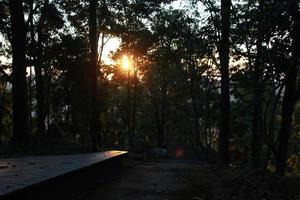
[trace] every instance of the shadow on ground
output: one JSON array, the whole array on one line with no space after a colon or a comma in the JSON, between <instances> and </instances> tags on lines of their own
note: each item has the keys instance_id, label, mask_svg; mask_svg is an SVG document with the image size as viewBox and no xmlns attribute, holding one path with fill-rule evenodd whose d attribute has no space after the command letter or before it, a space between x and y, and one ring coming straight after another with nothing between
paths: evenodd
<instances>
[{"instance_id":1,"label":"shadow on ground","mask_svg":"<svg viewBox=\"0 0 300 200\"><path fill-rule=\"evenodd\" d=\"M128 159L124 164L123 170L120 176L104 180L99 180L99 185L95 185L79 199L88 200L181 200L273 200L300 200L300 179L296 177L280 177L274 174L268 173L263 173L259 171L252 171L248 169L240 169L233 167L220 167L216 165L201 162L183 161L170 161L166 160L154 161L136 161Z\"/></svg>"},{"instance_id":2,"label":"shadow on ground","mask_svg":"<svg viewBox=\"0 0 300 200\"><path fill-rule=\"evenodd\" d=\"M154 200L158 199L165 200L187 200L191 199L196 200L209 199L213 199L213 191L208 182L199 172L203 166L196 163L188 163L180 161L150 161L138 162L130 160L125 160L122 176L115 180L113 180L108 184L104 184L83 199L96 200L100 199L103 200Z\"/></svg>"}]
</instances>

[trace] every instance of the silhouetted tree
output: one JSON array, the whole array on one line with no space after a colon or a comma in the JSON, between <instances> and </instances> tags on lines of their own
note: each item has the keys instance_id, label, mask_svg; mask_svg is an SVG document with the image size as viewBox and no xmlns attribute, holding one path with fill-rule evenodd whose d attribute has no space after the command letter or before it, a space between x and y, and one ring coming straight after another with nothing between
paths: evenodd
<instances>
[{"instance_id":1,"label":"silhouetted tree","mask_svg":"<svg viewBox=\"0 0 300 200\"><path fill-rule=\"evenodd\" d=\"M300 41L300 18L299 5L296 1L290 0L286 1L287 10L286 12L290 15L293 22L293 25L290 32L292 40L291 49L291 55L285 74L285 81L284 79L285 88L282 105L282 114L281 127L279 135L278 151L276 157L276 172L280 174L284 174L286 166L286 163L288 155L288 147L289 140L292 130L292 124L294 108L296 101L297 81L297 77L299 69Z\"/></svg>"},{"instance_id":2,"label":"silhouetted tree","mask_svg":"<svg viewBox=\"0 0 300 200\"><path fill-rule=\"evenodd\" d=\"M263 87L262 83L263 71L263 64L262 60L263 56L262 44L264 40L264 0L259 0L259 12L257 32L256 47L256 55L253 72L253 108L252 131L252 136L251 147L252 151L251 158L251 163L253 168L257 168L261 166L261 155L262 139L263 141L262 134L262 109L263 93L262 95Z\"/></svg>"},{"instance_id":3,"label":"silhouetted tree","mask_svg":"<svg viewBox=\"0 0 300 200\"><path fill-rule=\"evenodd\" d=\"M25 146L28 142L29 137L28 124L28 111L26 85L26 62L25 60L26 32L23 9L23 1L19 0L9 0L9 6L11 25L11 35L12 57L13 58L12 65L12 91L13 113L13 140L15 145L20 146Z\"/></svg>"},{"instance_id":4,"label":"silhouetted tree","mask_svg":"<svg viewBox=\"0 0 300 200\"><path fill-rule=\"evenodd\" d=\"M221 80L221 118L219 134L219 150L220 162L223 164L228 164L229 158L228 148L229 148L230 120L230 103L229 86L230 82L229 77L229 53L230 45L229 41L230 25L230 14L231 0L221 0L221 37L219 49L220 64Z\"/></svg>"},{"instance_id":5,"label":"silhouetted tree","mask_svg":"<svg viewBox=\"0 0 300 200\"><path fill-rule=\"evenodd\" d=\"M90 130L92 146L93 150L96 151L99 149L100 142L99 137L100 137L99 128L99 118L98 113L97 96L97 86L98 74L99 72L97 60L98 60L98 52L97 54L98 47L98 43L97 22L97 4L98 6L97 0L90 0L89 3L89 34L90 56L90 69L91 91L91 119Z\"/></svg>"}]
</instances>

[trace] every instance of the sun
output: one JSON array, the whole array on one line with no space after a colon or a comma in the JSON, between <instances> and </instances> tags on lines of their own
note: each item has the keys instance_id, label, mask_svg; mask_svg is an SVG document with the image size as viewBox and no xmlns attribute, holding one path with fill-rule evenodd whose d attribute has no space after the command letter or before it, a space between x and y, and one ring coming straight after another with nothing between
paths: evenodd
<instances>
[{"instance_id":1,"label":"sun","mask_svg":"<svg viewBox=\"0 0 300 200\"><path fill-rule=\"evenodd\" d=\"M132 71L133 66L132 65L132 61L127 55L123 55L121 62L121 68L125 71Z\"/></svg>"}]
</instances>

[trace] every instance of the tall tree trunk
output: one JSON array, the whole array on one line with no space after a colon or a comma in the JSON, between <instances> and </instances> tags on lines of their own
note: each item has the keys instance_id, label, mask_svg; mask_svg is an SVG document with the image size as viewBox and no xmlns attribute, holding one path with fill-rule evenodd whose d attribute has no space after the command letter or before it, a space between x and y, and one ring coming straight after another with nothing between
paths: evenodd
<instances>
[{"instance_id":1,"label":"tall tree trunk","mask_svg":"<svg viewBox=\"0 0 300 200\"><path fill-rule=\"evenodd\" d=\"M161 143L160 133L161 129L161 127L160 129L161 125L161 122L159 108L158 95L156 91L156 89L153 89L152 95L153 99L154 112L155 116L156 123L157 127L157 143L159 147Z\"/></svg>"},{"instance_id":2,"label":"tall tree trunk","mask_svg":"<svg viewBox=\"0 0 300 200\"><path fill-rule=\"evenodd\" d=\"M131 101L132 103L131 92L131 83L130 70L128 70L127 73L127 80L128 78L127 83L127 131L129 142L129 147L131 148L133 147L132 132L131 119L132 115L131 117L132 110L131 108L132 106Z\"/></svg>"},{"instance_id":3,"label":"tall tree trunk","mask_svg":"<svg viewBox=\"0 0 300 200\"><path fill-rule=\"evenodd\" d=\"M228 153L229 145L229 138L230 108L229 84L229 49L230 45L229 42L230 20L230 12L231 0L221 0L221 37L219 53L220 59L221 83L221 118L219 138L219 148L218 146L219 154L219 160L221 164L227 165L229 160L229 151Z\"/></svg>"},{"instance_id":4,"label":"tall tree trunk","mask_svg":"<svg viewBox=\"0 0 300 200\"><path fill-rule=\"evenodd\" d=\"M166 116L166 98L167 92L165 84L162 88L162 102L160 114L161 113L160 119L161 121L160 120L159 135L158 146L160 147L164 147L165 143L165 132Z\"/></svg>"},{"instance_id":5,"label":"tall tree trunk","mask_svg":"<svg viewBox=\"0 0 300 200\"><path fill-rule=\"evenodd\" d=\"M2 95L0 101L0 144L1 146L3 142L2 140L3 122L2 124L3 119L4 109L5 99L5 95L7 86L7 82L5 82L5 84L3 88Z\"/></svg>"},{"instance_id":6,"label":"tall tree trunk","mask_svg":"<svg viewBox=\"0 0 300 200\"><path fill-rule=\"evenodd\" d=\"M165 129L166 121L167 103L167 82L165 73L163 70L161 64L158 69L159 71L160 82L161 98L161 106L157 108L159 108L158 112L160 115L160 120L158 130L158 146L160 147L164 147L165 143Z\"/></svg>"},{"instance_id":7,"label":"tall tree trunk","mask_svg":"<svg viewBox=\"0 0 300 200\"><path fill-rule=\"evenodd\" d=\"M41 16L38 24L37 33L37 60L35 68L34 66L35 74L36 90L37 110L37 133L41 136L45 135L45 121L46 117L45 98L45 82L42 71L43 67L43 48L42 44L43 40L43 32L45 20L45 12L47 7L49 3L49 0L45 0L44 3L43 8L41 12ZM33 33L33 23L31 28ZM32 38L34 41L34 37L32 34Z\"/></svg>"},{"instance_id":8,"label":"tall tree trunk","mask_svg":"<svg viewBox=\"0 0 300 200\"><path fill-rule=\"evenodd\" d=\"M136 122L136 115L137 99L137 65L136 67L137 63L136 61L135 63L134 70L133 81L132 102L132 115L131 119L132 121L131 125L132 131L132 140L135 136Z\"/></svg>"},{"instance_id":9,"label":"tall tree trunk","mask_svg":"<svg viewBox=\"0 0 300 200\"><path fill-rule=\"evenodd\" d=\"M32 123L33 125L32 120L32 67L31 65L29 71L28 84L29 88L28 89L29 94L28 95L29 102L28 103L29 108L28 112L29 116L29 134L32 134Z\"/></svg>"},{"instance_id":10,"label":"tall tree trunk","mask_svg":"<svg viewBox=\"0 0 300 200\"><path fill-rule=\"evenodd\" d=\"M152 95L153 99L152 102L153 100L154 111L157 128L157 144L159 147L163 147L164 145L164 139L166 119L166 114L167 106L166 97L166 93L163 91L166 91L164 88L161 92L162 98L160 101L159 98L160 98L158 93L157 93L156 89L153 89Z\"/></svg>"},{"instance_id":11,"label":"tall tree trunk","mask_svg":"<svg viewBox=\"0 0 300 200\"><path fill-rule=\"evenodd\" d=\"M192 100L192 104L194 115L194 121L195 127L196 137L195 141L197 146L203 146L202 143L200 133L200 127L199 123L200 113L197 105L195 91L195 77L196 73L194 63L192 60L192 54L191 52L190 58L190 62L189 64L191 69L189 78L186 78L186 82L187 82L189 88L190 94ZM190 79L190 81L187 80Z\"/></svg>"},{"instance_id":12,"label":"tall tree trunk","mask_svg":"<svg viewBox=\"0 0 300 200\"><path fill-rule=\"evenodd\" d=\"M300 50L300 18L299 7L296 1L292 0L287 1L288 7L288 12L291 16L294 22L291 33L292 40L292 54L291 61L286 73L285 82L285 88L282 107L282 114L281 127L279 135L278 151L276 157L276 172L279 174L284 174L286 167L286 162L288 155L288 147L289 137L291 133L292 125L292 116L294 111L294 107L296 100L296 86L298 70L299 65L300 61L299 62Z\"/></svg>"},{"instance_id":13,"label":"tall tree trunk","mask_svg":"<svg viewBox=\"0 0 300 200\"><path fill-rule=\"evenodd\" d=\"M91 54L90 59L90 69L91 91L91 117L90 128L91 140L93 151L97 151L99 148L100 135L99 134L99 118L98 114L97 97L97 84L98 72L98 68L97 59L98 61L97 52L98 43L97 24L97 0L90 0L89 11L89 38Z\"/></svg>"},{"instance_id":14,"label":"tall tree trunk","mask_svg":"<svg viewBox=\"0 0 300 200\"><path fill-rule=\"evenodd\" d=\"M35 74L36 90L37 109L37 133L41 136L43 136L45 133L45 106L44 81L42 73L42 66L41 55L40 57L39 55L37 67L36 65L34 69L35 70Z\"/></svg>"},{"instance_id":15,"label":"tall tree trunk","mask_svg":"<svg viewBox=\"0 0 300 200\"><path fill-rule=\"evenodd\" d=\"M262 86L261 82L262 68L262 45L264 34L263 28L264 24L264 0L259 0L259 20L257 34L256 49L257 47L256 58L253 73L253 106L252 137L251 146L252 150L251 155L251 162L252 168L259 168L261 165L261 161L260 163L261 158L262 136L262 108L261 106L262 102Z\"/></svg>"},{"instance_id":16,"label":"tall tree trunk","mask_svg":"<svg viewBox=\"0 0 300 200\"><path fill-rule=\"evenodd\" d=\"M32 118L32 96L33 98L32 91L32 67L31 65L29 69L28 86L29 86L28 91L29 92L28 96L29 100L28 104L29 108L29 134L32 134L33 125ZM28 17L29 26L30 36L30 44L31 48L33 48L35 47L34 30L33 13L34 0L30 0L29 3L30 13ZM34 61L34 57L32 55L31 60L32 61Z\"/></svg>"},{"instance_id":17,"label":"tall tree trunk","mask_svg":"<svg viewBox=\"0 0 300 200\"><path fill-rule=\"evenodd\" d=\"M10 0L9 5L11 25L11 30L12 36L11 40L12 52L12 59L13 57L12 66L12 86L13 120L13 141L16 146L23 147L28 143L29 136L28 127L28 108L26 86L26 73L25 58L26 34L22 0Z\"/></svg>"}]
</instances>

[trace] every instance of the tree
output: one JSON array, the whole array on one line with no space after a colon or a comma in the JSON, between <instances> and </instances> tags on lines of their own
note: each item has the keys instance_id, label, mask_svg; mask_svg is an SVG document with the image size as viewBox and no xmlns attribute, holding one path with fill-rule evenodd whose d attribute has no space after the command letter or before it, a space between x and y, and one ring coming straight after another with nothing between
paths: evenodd
<instances>
[{"instance_id":1,"label":"tree","mask_svg":"<svg viewBox=\"0 0 300 200\"><path fill-rule=\"evenodd\" d=\"M36 48L39 49L36 56L37 58L37 63L34 69L35 69L36 92L37 108L37 131L41 136L45 134L45 123L46 114L45 93L46 95L45 88L45 76L43 76L43 49L44 51L42 44L43 44L44 36L43 29L44 31L46 27L45 19L46 21L47 10L49 6L49 0L45 0L45 1L41 9L41 11L39 21L37 27L37 43ZM33 22L31 26L32 31L34 29ZM34 40L32 42L35 43ZM33 38L34 39L34 36L32 36Z\"/></svg>"},{"instance_id":2,"label":"tree","mask_svg":"<svg viewBox=\"0 0 300 200\"><path fill-rule=\"evenodd\" d=\"M229 41L230 23L230 14L231 0L221 0L221 37L219 49L220 64L221 80L221 118L219 134L219 149L220 163L224 164L228 164L229 158L228 147L229 149L229 144L230 124L229 126L230 118L230 109L229 82L229 51L230 45Z\"/></svg>"},{"instance_id":3,"label":"tree","mask_svg":"<svg viewBox=\"0 0 300 200\"><path fill-rule=\"evenodd\" d=\"M97 60L98 60L98 55L97 51L98 47L98 43L97 22L97 0L90 0L89 5L89 34L90 56L90 69L91 91L91 108L92 106L91 113L91 122L90 126L92 147L94 151L98 151L100 143L99 137L100 135L98 126L99 124L98 108L97 103L97 86L98 74L99 72Z\"/></svg>"},{"instance_id":4,"label":"tree","mask_svg":"<svg viewBox=\"0 0 300 200\"><path fill-rule=\"evenodd\" d=\"M251 163L253 168L259 168L260 166L262 141L262 102L263 98L262 89L263 85L262 85L261 81L263 74L263 64L262 60L263 54L262 44L264 37L264 0L259 0L259 19L257 31L256 48L256 57L254 65L253 76L253 108L252 131L252 136L251 147L252 151L251 158Z\"/></svg>"},{"instance_id":5,"label":"tree","mask_svg":"<svg viewBox=\"0 0 300 200\"><path fill-rule=\"evenodd\" d=\"M7 86L7 82L5 82L4 85L1 84L2 89L1 93L0 106L0 146L3 142L2 137L3 133L2 135L3 129L3 118L4 114L5 100L5 95L7 88L6 90Z\"/></svg>"},{"instance_id":6,"label":"tree","mask_svg":"<svg viewBox=\"0 0 300 200\"><path fill-rule=\"evenodd\" d=\"M26 85L26 75L25 54L26 38L25 40L26 33L22 1L20 0L10 0L9 5L11 25L11 35L12 57L13 58L12 65L12 91L13 113L13 138L14 144L18 146L23 147L28 143L29 136L28 123L28 111Z\"/></svg>"},{"instance_id":7,"label":"tree","mask_svg":"<svg viewBox=\"0 0 300 200\"><path fill-rule=\"evenodd\" d=\"M30 61L30 65L34 67L34 75L35 79L36 95L35 94L36 102L37 126L37 133L41 136L45 136L45 122L48 115L48 122L49 120L49 109L50 105L49 98L49 94L51 78L50 70L51 68L51 62L54 58L46 54L51 54L52 45L59 37L57 31L63 27L64 23L61 12L57 9L57 5L52 2L46 0L35 2L31 0L28 3L29 10L27 11L28 19L26 22L26 28L30 35L30 42L27 46L27 55Z\"/></svg>"},{"instance_id":8,"label":"tree","mask_svg":"<svg viewBox=\"0 0 300 200\"><path fill-rule=\"evenodd\" d=\"M300 42L300 17L299 6L297 2L292 0L286 0L287 8L287 13L290 15L293 22L292 28L290 33L292 38L291 51L291 57L285 73L285 81L284 79L285 88L282 105L282 114L281 127L279 135L278 151L276 157L276 172L280 174L284 174L286 166L286 163L288 155L288 148L289 138L291 134L292 130L292 124L294 108L296 102L297 86L297 76L299 68Z\"/></svg>"}]
</instances>

